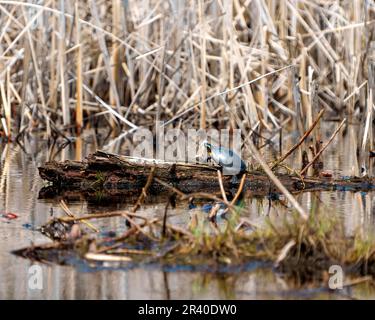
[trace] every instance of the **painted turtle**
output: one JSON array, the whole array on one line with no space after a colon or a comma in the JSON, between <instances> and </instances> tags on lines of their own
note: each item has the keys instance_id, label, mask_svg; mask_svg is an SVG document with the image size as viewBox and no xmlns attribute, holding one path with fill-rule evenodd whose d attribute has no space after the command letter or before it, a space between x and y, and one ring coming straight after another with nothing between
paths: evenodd
<instances>
[{"instance_id":1,"label":"painted turtle","mask_svg":"<svg viewBox=\"0 0 375 320\"><path fill-rule=\"evenodd\" d=\"M232 150L221 146L215 146L205 141L203 144L207 150L208 158L207 160L211 159L217 164L222 167L224 174L229 175L237 175L242 173L246 171L247 169L246 163Z\"/></svg>"}]
</instances>

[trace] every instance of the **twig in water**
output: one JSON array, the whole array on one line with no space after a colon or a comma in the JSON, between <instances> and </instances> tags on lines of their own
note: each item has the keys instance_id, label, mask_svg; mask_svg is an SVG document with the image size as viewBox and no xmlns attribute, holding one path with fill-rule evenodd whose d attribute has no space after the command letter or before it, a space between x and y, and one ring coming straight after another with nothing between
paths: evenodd
<instances>
[{"instance_id":1,"label":"twig in water","mask_svg":"<svg viewBox=\"0 0 375 320\"><path fill-rule=\"evenodd\" d=\"M295 246L296 244L295 240L292 239L285 245L284 246L281 250L278 256L274 265L276 267L278 267L280 264L286 257L291 248Z\"/></svg>"},{"instance_id":2,"label":"twig in water","mask_svg":"<svg viewBox=\"0 0 375 320\"><path fill-rule=\"evenodd\" d=\"M142 191L140 195L137 200L136 204L134 206L131 211L133 213L137 212L136 211L141 205L145 199L147 195L147 192L151 184L154 177L155 171L155 165L151 170L146 183L144 187L143 186Z\"/></svg>"}]
</instances>

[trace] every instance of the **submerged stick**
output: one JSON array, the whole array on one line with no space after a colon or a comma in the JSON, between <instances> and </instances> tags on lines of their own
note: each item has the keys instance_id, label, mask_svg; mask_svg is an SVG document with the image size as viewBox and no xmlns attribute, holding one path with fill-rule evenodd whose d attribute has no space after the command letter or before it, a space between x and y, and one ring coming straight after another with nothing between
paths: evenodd
<instances>
[{"instance_id":1,"label":"submerged stick","mask_svg":"<svg viewBox=\"0 0 375 320\"><path fill-rule=\"evenodd\" d=\"M328 146L333 140L342 127L345 123L346 122L346 118L345 118L336 129L328 141L319 151L313 158L310 162L310 163L305 166L300 173L300 175L301 175L305 174L308 169L319 157L322 153Z\"/></svg>"}]
</instances>

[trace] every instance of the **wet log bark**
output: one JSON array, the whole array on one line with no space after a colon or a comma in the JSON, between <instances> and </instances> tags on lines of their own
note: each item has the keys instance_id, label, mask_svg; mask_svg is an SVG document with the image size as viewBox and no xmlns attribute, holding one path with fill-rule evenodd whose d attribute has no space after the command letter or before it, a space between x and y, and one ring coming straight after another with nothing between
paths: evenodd
<instances>
[{"instance_id":1,"label":"wet log bark","mask_svg":"<svg viewBox=\"0 0 375 320\"><path fill-rule=\"evenodd\" d=\"M98 191L104 196L120 197L125 194L129 196L139 194L139 190L144 186L152 168L155 167L155 177L160 179L183 192L194 192L198 191L213 192L220 192L217 172L219 168L211 165L199 164L176 163L120 156L99 151L89 156L83 161L48 162L39 169L40 176L45 180L52 182L51 186L42 190L40 196L46 198L63 193L73 196L75 194L84 193L88 195L97 195ZM375 178L363 177L345 177L341 178L323 177L307 177L302 181L299 177L280 173L278 177L285 187L291 192L318 190L347 190L358 191L375 190ZM254 195L263 195L279 192L264 172L247 172L244 192ZM158 183L154 180L149 190L149 194L165 194L168 188ZM228 192L237 189L238 185L231 183L232 176L223 176L223 185Z\"/></svg>"}]
</instances>

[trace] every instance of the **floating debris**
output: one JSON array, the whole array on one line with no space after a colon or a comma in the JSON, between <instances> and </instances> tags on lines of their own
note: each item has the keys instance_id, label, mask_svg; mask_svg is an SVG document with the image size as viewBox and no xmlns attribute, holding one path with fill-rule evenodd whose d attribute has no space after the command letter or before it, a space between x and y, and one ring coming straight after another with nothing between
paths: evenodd
<instances>
[{"instance_id":1,"label":"floating debris","mask_svg":"<svg viewBox=\"0 0 375 320\"><path fill-rule=\"evenodd\" d=\"M14 213L8 212L6 213L1 214L1 217L5 218L9 220L13 220L18 218L18 215Z\"/></svg>"},{"instance_id":2,"label":"floating debris","mask_svg":"<svg viewBox=\"0 0 375 320\"><path fill-rule=\"evenodd\" d=\"M128 261L132 261L132 259L128 257L124 256L116 255L103 254L93 253L86 253L85 255L85 259L90 260L108 262L117 262L122 261L120 262Z\"/></svg>"}]
</instances>

